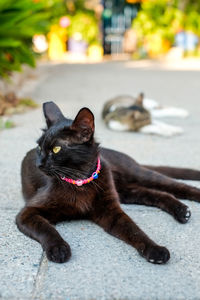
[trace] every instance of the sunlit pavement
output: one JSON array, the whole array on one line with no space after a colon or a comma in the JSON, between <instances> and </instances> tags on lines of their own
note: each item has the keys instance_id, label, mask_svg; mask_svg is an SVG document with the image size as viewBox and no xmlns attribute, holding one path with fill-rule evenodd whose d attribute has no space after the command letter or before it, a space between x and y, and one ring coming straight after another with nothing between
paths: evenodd
<instances>
[{"instance_id":1,"label":"sunlit pavement","mask_svg":"<svg viewBox=\"0 0 200 300\"><path fill-rule=\"evenodd\" d=\"M30 148L35 146L35 142L44 126L44 121L41 109L14 117L17 127L0 133L0 145L1 149L0 164L0 267L0 299L20 299L107 300L115 299L120 300L145 300L200 299L200 236L199 232L200 224L200 204L188 201L184 202L191 208L192 216L188 224L183 225L178 223L170 216L156 208L132 205L122 207L148 235L159 244L165 246L170 250L171 260L165 265L155 265L148 263L132 248L121 241L105 233L102 229L87 221L79 221L59 224L57 228L65 240L70 244L72 251L72 257L69 262L61 265L48 262L38 243L26 237L18 231L14 222L15 216L23 205L23 201L20 191L20 164L24 155ZM40 103L51 100L55 101L63 110L66 116L73 118L81 107L88 106L94 113L96 117L96 136L101 145L126 152L140 162L158 165L163 164L200 168L200 160L199 156L200 142L199 136L200 128L200 73L199 69L184 71L161 67L156 64L138 66L130 62L108 62L99 64L60 64L41 67L41 72L46 74L35 87L31 96ZM164 138L156 136L146 136L134 133L122 133L109 131L104 125L101 119L101 110L104 102L115 95L124 94L130 94L135 95L143 90L148 98L152 98L166 105L173 105L187 109L191 113L187 119L167 120L169 123L183 127L184 134L171 138ZM199 187L200 183L193 183Z\"/></svg>"}]
</instances>

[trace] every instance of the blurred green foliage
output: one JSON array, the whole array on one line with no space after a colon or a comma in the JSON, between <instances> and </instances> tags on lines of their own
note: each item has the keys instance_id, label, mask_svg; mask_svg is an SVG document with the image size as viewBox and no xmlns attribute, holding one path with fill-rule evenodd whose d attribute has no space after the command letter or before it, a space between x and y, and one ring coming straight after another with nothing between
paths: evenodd
<instances>
[{"instance_id":1,"label":"blurred green foliage","mask_svg":"<svg viewBox=\"0 0 200 300\"><path fill-rule=\"evenodd\" d=\"M20 105L32 108L37 108L38 106L38 105L35 101L30 98L21 98L23 99L19 99L19 105Z\"/></svg>"},{"instance_id":2,"label":"blurred green foliage","mask_svg":"<svg viewBox=\"0 0 200 300\"><path fill-rule=\"evenodd\" d=\"M149 52L151 56L155 56L167 52L169 48L173 45L176 33L180 32L181 30L190 31L194 33L199 36L200 34L200 12L194 9L193 3L190 3L194 1L185 1L184 6L183 4L184 0L183 1L173 0L151 0L142 2L141 9L136 17L133 22L133 29L136 31L138 39L138 48L145 48L145 51Z\"/></svg>"},{"instance_id":3,"label":"blurred green foliage","mask_svg":"<svg viewBox=\"0 0 200 300\"><path fill-rule=\"evenodd\" d=\"M87 1L83 0L65 0L66 6L69 13L73 15L74 14L78 11L87 12L93 12L87 8Z\"/></svg>"},{"instance_id":4,"label":"blurred green foliage","mask_svg":"<svg viewBox=\"0 0 200 300\"><path fill-rule=\"evenodd\" d=\"M75 33L80 33L82 37L82 40L86 41L89 44L98 43L99 35L98 21L97 20L95 16L94 10L88 8L87 1L81 0L66 0L66 5L69 15L70 21L70 25L67 29L68 38L69 37L74 37Z\"/></svg>"},{"instance_id":5,"label":"blurred green foliage","mask_svg":"<svg viewBox=\"0 0 200 300\"><path fill-rule=\"evenodd\" d=\"M173 4L181 10L187 13L192 11L196 11L196 12L200 13L200 1L198 0L173 0Z\"/></svg>"},{"instance_id":6,"label":"blurred green foliage","mask_svg":"<svg viewBox=\"0 0 200 300\"><path fill-rule=\"evenodd\" d=\"M10 129L14 127L15 127L15 126L14 122L8 119L9 120L3 120L1 117L0 119L0 130L6 129Z\"/></svg>"},{"instance_id":7,"label":"blurred green foliage","mask_svg":"<svg viewBox=\"0 0 200 300\"><path fill-rule=\"evenodd\" d=\"M99 30L97 21L93 13L87 12L77 11L74 15L69 17L70 19L70 24L68 28L67 27L67 32L69 37L74 37L76 33L80 33L82 38L82 40L86 41L88 44L95 43L98 39Z\"/></svg>"},{"instance_id":8,"label":"blurred green foliage","mask_svg":"<svg viewBox=\"0 0 200 300\"><path fill-rule=\"evenodd\" d=\"M39 34L46 33L49 29L51 22L53 22L57 16L63 14L64 8L66 12L66 9L63 2L59 0L1 0L0 3L0 76L8 76L11 71L21 71L21 64L27 64L33 67L35 64L34 54L32 50L32 38L35 33Z\"/></svg>"},{"instance_id":9,"label":"blurred green foliage","mask_svg":"<svg viewBox=\"0 0 200 300\"><path fill-rule=\"evenodd\" d=\"M149 34L156 33L160 35L168 40L172 42L173 41L174 33L178 28L182 27L183 21L183 12L174 7L167 5L167 0L158 0L156 1L149 1L142 3L142 7L133 23L133 27L137 32L140 37L148 36Z\"/></svg>"}]
</instances>

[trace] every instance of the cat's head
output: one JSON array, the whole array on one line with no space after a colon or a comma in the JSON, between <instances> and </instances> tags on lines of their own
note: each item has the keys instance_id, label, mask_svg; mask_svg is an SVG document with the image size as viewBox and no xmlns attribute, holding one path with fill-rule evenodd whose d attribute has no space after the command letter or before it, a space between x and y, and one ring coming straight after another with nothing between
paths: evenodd
<instances>
[{"instance_id":1,"label":"cat's head","mask_svg":"<svg viewBox=\"0 0 200 300\"><path fill-rule=\"evenodd\" d=\"M43 110L47 125L47 127L41 137L39 138L38 143L36 165L42 171L48 175L57 177L62 176L70 177L72 178L77 176L81 178L84 172L84 166L90 164L96 159L98 146L94 140L94 116L88 108L82 108L78 113L74 120L65 118L58 106L53 102L47 102L43 104ZM79 170L80 174L76 174Z\"/></svg>"}]
</instances>

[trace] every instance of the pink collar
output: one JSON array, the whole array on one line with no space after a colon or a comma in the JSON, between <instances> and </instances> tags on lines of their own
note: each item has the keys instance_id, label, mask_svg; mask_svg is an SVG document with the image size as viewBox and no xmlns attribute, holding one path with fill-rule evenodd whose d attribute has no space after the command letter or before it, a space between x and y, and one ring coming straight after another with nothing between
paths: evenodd
<instances>
[{"instance_id":1,"label":"pink collar","mask_svg":"<svg viewBox=\"0 0 200 300\"><path fill-rule=\"evenodd\" d=\"M96 170L92 175L92 176L86 179L81 179L75 180L68 178L64 176L65 177L61 177L62 180L72 184L74 184L78 186L83 186L81 185L86 184L98 178L98 174L100 173L101 166L100 161L100 157L98 157L97 165L97 169Z\"/></svg>"}]
</instances>

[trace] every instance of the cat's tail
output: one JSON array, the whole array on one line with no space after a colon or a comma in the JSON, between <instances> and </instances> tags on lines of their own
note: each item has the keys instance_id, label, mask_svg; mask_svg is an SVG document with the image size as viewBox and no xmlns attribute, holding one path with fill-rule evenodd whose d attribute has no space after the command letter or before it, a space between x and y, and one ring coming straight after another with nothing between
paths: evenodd
<instances>
[{"instance_id":1,"label":"cat's tail","mask_svg":"<svg viewBox=\"0 0 200 300\"><path fill-rule=\"evenodd\" d=\"M143 165L143 167L144 167L151 170L156 171L162 174L172 178L178 179L189 180L193 180L200 181L200 171L192 169L185 168L181 168L162 166L155 166Z\"/></svg>"}]
</instances>

